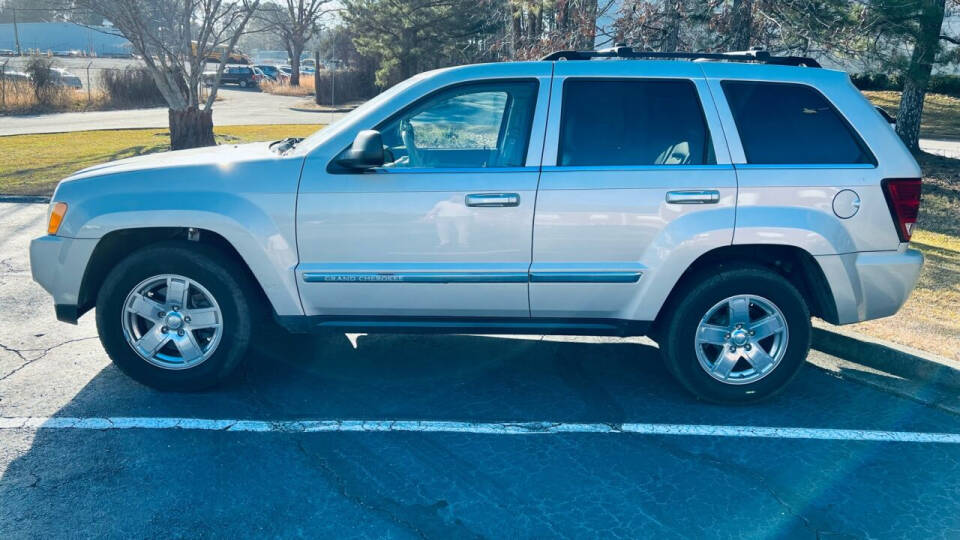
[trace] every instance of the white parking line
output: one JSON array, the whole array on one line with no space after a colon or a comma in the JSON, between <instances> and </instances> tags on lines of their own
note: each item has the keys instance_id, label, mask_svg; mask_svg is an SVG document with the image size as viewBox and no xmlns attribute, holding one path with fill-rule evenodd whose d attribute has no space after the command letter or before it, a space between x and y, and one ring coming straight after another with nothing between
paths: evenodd
<instances>
[{"instance_id":1,"label":"white parking line","mask_svg":"<svg viewBox=\"0 0 960 540\"><path fill-rule=\"evenodd\" d=\"M326 432L416 432L509 435L575 433L594 433L756 438L800 439L960 444L960 434L816 428L640 423L610 423L515 422L489 423L445 421L377 420L291 420L283 421L140 417L0 417L0 430L36 430L40 429L73 430L169 429L186 430L240 432L319 433Z\"/></svg>"}]
</instances>

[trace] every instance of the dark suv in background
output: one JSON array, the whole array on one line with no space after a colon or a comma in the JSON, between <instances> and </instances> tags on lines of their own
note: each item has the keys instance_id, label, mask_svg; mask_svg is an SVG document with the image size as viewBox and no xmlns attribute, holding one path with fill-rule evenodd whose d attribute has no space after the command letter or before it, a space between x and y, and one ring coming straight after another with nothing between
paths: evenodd
<instances>
[{"instance_id":1,"label":"dark suv in background","mask_svg":"<svg viewBox=\"0 0 960 540\"><path fill-rule=\"evenodd\" d=\"M237 65L229 65L224 67L223 73L221 79L221 84L236 84L242 88L257 87L261 81L263 76L253 66ZM212 86L216 76L216 71L209 71L204 73L203 82L208 86Z\"/></svg>"}]
</instances>

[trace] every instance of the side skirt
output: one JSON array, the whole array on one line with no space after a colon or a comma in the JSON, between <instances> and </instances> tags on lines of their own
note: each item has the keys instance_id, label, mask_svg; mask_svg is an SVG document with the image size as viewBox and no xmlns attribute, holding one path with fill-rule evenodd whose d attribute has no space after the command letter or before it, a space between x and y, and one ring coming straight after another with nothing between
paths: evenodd
<instances>
[{"instance_id":1,"label":"side skirt","mask_svg":"<svg viewBox=\"0 0 960 540\"><path fill-rule=\"evenodd\" d=\"M615 336L622 337L646 335L652 322L615 319L522 318L491 318L483 317L461 318L435 317L373 317L351 316L275 316L279 324L292 333L320 333L333 330L355 333L455 334L536 334Z\"/></svg>"}]
</instances>

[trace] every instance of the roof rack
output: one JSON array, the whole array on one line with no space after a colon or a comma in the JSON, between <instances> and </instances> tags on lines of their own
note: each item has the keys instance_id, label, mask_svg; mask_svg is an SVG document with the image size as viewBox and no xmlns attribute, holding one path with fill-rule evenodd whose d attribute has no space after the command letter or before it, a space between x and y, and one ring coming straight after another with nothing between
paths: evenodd
<instances>
[{"instance_id":1,"label":"roof rack","mask_svg":"<svg viewBox=\"0 0 960 540\"><path fill-rule=\"evenodd\" d=\"M580 51L570 50L556 51L545 56L540 60L547 61L570 60L589 60L595 58L661 59L683 59L696 61L713 60L718 60L762 63L767 64L821 68L820 63L810 57L790 56L773 56L767 51L760 49L754 49L743 51L716 53L694 52L663 52L639 51L624 45L618 45L611 48L594 51Z\"/></svg>"}]
</instances>

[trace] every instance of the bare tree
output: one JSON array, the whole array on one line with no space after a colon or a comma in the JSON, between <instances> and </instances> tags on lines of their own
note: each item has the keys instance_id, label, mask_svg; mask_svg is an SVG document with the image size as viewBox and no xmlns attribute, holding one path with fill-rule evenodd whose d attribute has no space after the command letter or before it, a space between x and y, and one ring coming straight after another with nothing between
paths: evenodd
<instances>
[{"instance_id":1,"label":"bare tree","mask_svg":"<svg viewBox=\"0 0 960 540\"><path fill-rule=\"evenodd\" d=\"M508 58L519 59L527 59L536 58L553 51L573 49L580 50L594 48L598 31L597 21L614 11L618 0L507 0L505 4L506 9L497 14L501 18L505 39L493 48L498 52L505 52Z\"/></svg>"},{"instance_id":2,"label":"bare tree","mask_svg":"<svg viewBox=\"0 0 960 540\"><path fill-rule=\"evenodd\" d=\"M231 54L251 17L259 5L260 0L239 0L232 2L221 0L77 0L76 4L94 12L111 22L118 33L130 41L136 54L142 58L168 105L171 149L179 149L214 145L212 110L226 59ZM206 60L216 56L222 60L218 65L209 93L201 104L200 87Z\"/></svg>"},{"instance_id":3,"label":"bare tree","mask_svg":"<svg viewBox=\"0 0 960 540\"><path fill-rule=\"evenodd\" d=\"M275 32L281 37L291 62L291 69L290 86L300 86L300 58L308 41L319 32L321 16L331 11L325 8L332 0L283 0L276 4L264 4L258 16L266 25L266 29Z\"/></svg>"}]
</instances>

